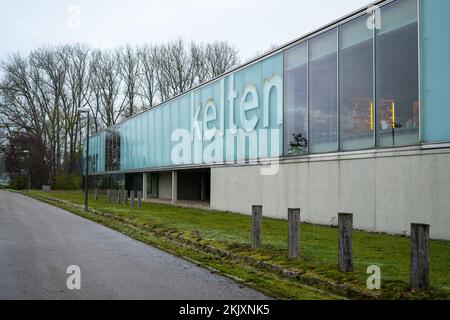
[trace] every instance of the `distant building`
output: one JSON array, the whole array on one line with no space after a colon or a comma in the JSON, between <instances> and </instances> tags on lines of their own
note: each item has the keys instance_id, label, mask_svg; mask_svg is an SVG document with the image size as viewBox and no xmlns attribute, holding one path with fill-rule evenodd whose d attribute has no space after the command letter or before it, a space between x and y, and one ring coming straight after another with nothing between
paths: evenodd
<instances>
[{"instance_id":1,"label":"distant building","mask_svg":"<svg viewBox=\"0 0 450 320\"><path fill-rule=\"evenodd\" d=\"M409 232L411 222L430 224L432 238L450 239L450 109L449 105L450 43L448 19L450 0L396 0L378 2L355 12L216 79L90 137L90 180L100 186L144 190L144 197L206 201L215 209L249 214L252 204L263 204L265 216L285 219L288 207L300 207L303 221L322 224L335 223L338 212L353 212L355 228L401 234Z\"/></svg>"}]
</instances>

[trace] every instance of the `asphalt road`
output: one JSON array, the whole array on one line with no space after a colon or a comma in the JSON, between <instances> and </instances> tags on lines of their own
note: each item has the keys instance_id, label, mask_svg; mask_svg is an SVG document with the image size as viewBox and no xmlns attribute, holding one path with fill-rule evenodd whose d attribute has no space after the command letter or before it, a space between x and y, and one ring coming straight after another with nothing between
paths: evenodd
<instances>
[{"instance_id":1,"label":"asphalt road","mask_svg":"<svg viewBox=\"0 0 450 320\"><path fill-rule=\"evenodd\" d=\"M0 299L219 299L265 299L266 297L257 291L244 287L225 277L213 273L184 260L132 239L120 233L62 210L22 195L0 190ZM66 274L67 268L72 265L79 266L81 271L81 290L69 290L65 284L70 274Z\"/></svg>"}]
</instances>

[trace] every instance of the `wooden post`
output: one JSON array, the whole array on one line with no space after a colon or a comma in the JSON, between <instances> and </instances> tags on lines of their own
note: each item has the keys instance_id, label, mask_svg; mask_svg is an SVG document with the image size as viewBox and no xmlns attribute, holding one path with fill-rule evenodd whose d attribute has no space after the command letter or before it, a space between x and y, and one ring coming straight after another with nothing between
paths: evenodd
<instances>
[{"instance_id":1,"label":"wooden post","mask_svg":"<svg viewBox=\"0 0 450 320\"><path fill-rule=\"evenodd\" d=\"M252 208L252 249L256 249L261 245L262 239L262 211L263 207L258 205L253 205Z\"/></svg>"},{"instance_id":2,"label":"wooden post","mask_svg":"<svg viewBox=\"0 0 450 320\"><path fill-rule=\"evenodd\" d=\"M294 208L289 208L288 211L288 259L292 259L296 258L300 256L300 209L298 208L292 209Z\"/></svg>"},{"instance_id":3,"label":"wooden post","mask_svg":"<svg viewBox=\"0 0 450 320\"><path fill-rule=\"evenodd\" d=\"M428 290L430 285L429 280L429 232L430 226L425 224L419 224L411 223L411 255L410 274L411 290L416 291Z\"/></svg>"},{"instance_id":4,"label":"wooden post","mask_svg":"<svg viewBox=\"0 0 450 320\"><path fill-rule=\"evenodd\" d=\"M138 196L138 208L141 209L142 207L142 191L138 191L137 198Z\"/></svg>"},{"instance_id":5,"label":"wooden post","mask_svg":"<svg viewBox=\"0 0 450 320\"><path fill-rule=\"evenodd\" d=\"M116 204L117 204L117 194L118 190L116 189L114 189L113 192L113 203Z\"/></svg>"},{"instance_id":6,"label":"wooden post","mask_svg":"<svg viewBox=\"0 0 450 320\"><path fill-rule=\"evenodd\" d=\"M110 189L107 189L107 202L110 202L111 200Z\"/></svg>"},{"instance_id":7,"label":"wooden post","mask_svg":"<svg viewBox=\"0 0 450 320\"><path fill-rule=\"evenodd\" d=\"M352 272L353 270L352 240L353 214L345 213L339 213L338 216L339 249L339 271L344 272Z\"/></svg>"},{"instance_id":8,"label":"wooden post","mask_svg":"<svg viewBox=\"0 0 450 320\"><path fill-rule=\"evenodd\" d=\"M122 191L120 188L118 191L118 204L122 204L123 197L122 195Z\"/></svg>"},{"instance_id":9,"label":"wooden post","mask_svg":"<svg viewBox=\"0 0 450 320\"><path fill-rule=\"evenodd\" d=\"M128 203L128 190L124 190L123 199L123 204L125 207Z\"/></svg>"},{"instance_id":10,"label":"wooden post","mask_svg":"<svg viewBox=\"0 0 450 320\"><path fill-rule=\"evenodd\" d=\"M95 200L98 200L99 195L99 191L98 188L95 188L94 190L94 194Z\"/></svg>"},{"instance_id":11,"label":"wooden post","mask_svg":"<svg viewBox=\"0 0 450 320\"><path fill-rule=\"evenodd\" d=\"M130 208L134 208L134 190L131 190L130 193Z\"/></svg>"}]
</instances>

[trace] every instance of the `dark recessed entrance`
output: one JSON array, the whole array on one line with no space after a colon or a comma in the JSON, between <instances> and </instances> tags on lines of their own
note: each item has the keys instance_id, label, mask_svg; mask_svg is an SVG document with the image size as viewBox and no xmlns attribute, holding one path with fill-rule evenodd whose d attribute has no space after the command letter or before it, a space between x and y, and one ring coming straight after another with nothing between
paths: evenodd
<instances>
[{"instance_id":1,"label":"dark recessed entrance","mask_svg":"<svg viewBox=\"0 0 450 320\"><path fill-rule=\"evenodd\" d=\"M128 173L127 175L126 173L125 190L129 191L134 190L135 195L137 195L137 192L142 190L142 173Z\"/></svg>"},{"instance_id":2,"label":"dark recessed entrance","mask_svg":"<svg viewBox=\"0 0 450 320\"><path fill-rule=\"evenodd\" d=\"M209 168L205 169L187 170L178 171L178 186L177 191L179 200L187 200L206 201L210 201L210 169Z\"/></svg>"}]
</instances>

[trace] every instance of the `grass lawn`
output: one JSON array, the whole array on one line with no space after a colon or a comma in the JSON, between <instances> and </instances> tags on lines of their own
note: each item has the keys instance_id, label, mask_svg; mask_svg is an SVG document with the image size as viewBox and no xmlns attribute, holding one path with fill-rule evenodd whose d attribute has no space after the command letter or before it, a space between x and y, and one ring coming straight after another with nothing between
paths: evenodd
<instances>
[{"instance_id":1,"label":"grass lawn","mask_svg":"<svg viewBox=\"0 0 450 320\"><path fill-rule=\"evenodd\" d=\"M307 224L301 224L301 258L293 260L287 260L287 221L263 218L263 244L260 250L250 250L251 236L251 216L206 210L183 208L162 204L144 203L141 210L108 203L104 196L97 200L90 197L90 206L100 211L110 213L132 220L134 225L142 226L142 230L154 230L178 232L203 243L212 245L238 255L247 256L297 271L309 276L328 280L338 284L343 283L362 291L369 292L366 287L367 267L371 265L378 265L381 269L382 289L373 291L379 298L394 299L429 298L450 299L450 242L440 241L430 241L430 281L433 289L425 293L409 293L410 238L406 237L357 231L353 232L354 263L355 271L351 273L341 273L337 271L338 251L337 228L332 227ZM180 254L250 282L267 293L279 298L330 298L331 296L303 292L297 280L287 280L256 267L246 266L238 266L225 260L203 259L197 251L184 248ZM31 191L27 194L38 198L42 196L66 200L80 205L84 203L83 191L53 191L49 194L38 191ZM149 231L137 238L145 241L142 237L151 236ZM111 226L123 231L124 226ZM267 276L267 283L259 284ZM164 248L165 243L157 243ZM151 244L156 241L147 240ZM173 252L175 249L166 248ZM60 206L58 203L51 203Z\"/></svg>"}]
</instances>

